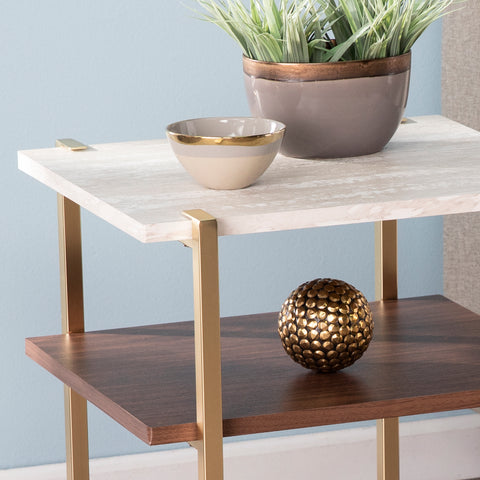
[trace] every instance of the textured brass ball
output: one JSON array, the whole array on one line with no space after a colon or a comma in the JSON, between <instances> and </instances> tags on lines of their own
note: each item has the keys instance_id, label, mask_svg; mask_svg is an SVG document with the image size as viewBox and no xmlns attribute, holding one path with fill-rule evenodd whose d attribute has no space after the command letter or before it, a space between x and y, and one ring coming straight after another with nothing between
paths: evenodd
<instances>
[{"instance_id":1,"label":"textured brass ball","mask_svg":"<svg viewBox=\"0 0 480 480\"><path fill-rule=\"evenodd\" d=\"M284 348L292 359L306 368L312 369L322 372L334 372L349 366L359 359L366 350L372 338L374 326L370 307L364 295L357 289L345 282L333 279L316 279L301 285L291 293L282 306L278 322L278 331Z\"/></svg>"}]
</instances>

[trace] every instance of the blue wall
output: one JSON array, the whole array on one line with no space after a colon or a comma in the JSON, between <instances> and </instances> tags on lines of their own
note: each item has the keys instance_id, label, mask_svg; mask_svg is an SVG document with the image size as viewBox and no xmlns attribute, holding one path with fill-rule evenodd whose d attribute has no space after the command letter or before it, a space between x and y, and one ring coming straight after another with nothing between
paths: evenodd
<instances>
[{"instance_id":1,"label":"blue wall","mask_svg":"<svg viewBox=\"0 0 480 480\"><path fill-rule=\"evenodd\" d=\"M74 0L18 0L2 3L0 22L0 193L1 197L0 246L0 386L0 468L64 461L62 385L24 356L24 337L58 333L60 328L55 194L16 170L16 150L51 146L56 138L73 137L87 143L95 143L163 137L166 124L187 117L248 114L243 90L240 50L217 28L193 18L194 14L177 1ZM221 310L224 315L277 310L289 292L301 282L320 276L332 276L348 280L373 299L373 225L372 224L220 239ZM142 245L85 212L83 216L86 320L88 329L191 319L191 255L180 243ZM442 292L442 227L441 218L400 222L400 292L401 296ZM440 47L441 25L433 26L415 47L409 115L440 113ZM92 406L90 410L91 456L100 456L147 451L144 445Z\"/></svg>"}]
</instances>

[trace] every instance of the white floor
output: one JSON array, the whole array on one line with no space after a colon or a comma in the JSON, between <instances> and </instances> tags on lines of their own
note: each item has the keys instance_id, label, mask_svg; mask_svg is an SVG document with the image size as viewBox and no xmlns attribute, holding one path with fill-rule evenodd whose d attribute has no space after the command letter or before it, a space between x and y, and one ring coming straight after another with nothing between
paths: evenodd
<instances>
[{"instance_id":1,"label":"white floor","mask_svg":"<svg viewBox=\"0 0 480 480\"><path fill-rule=\"evenodd\" d=\"M375 427L369 427L300 435L227 443L224 448L226 480L296 480L302 478L348 480L376 480ZM480 415L474 413L462 416L400 423L401 445L401 480L451 480L470 479L480 476ZM164 452L91 460L91 480L196 480L196 452L192 447ZM66 478L64 464L0 471L0 480L62 480Z\"/></svg>"}]
</instances>

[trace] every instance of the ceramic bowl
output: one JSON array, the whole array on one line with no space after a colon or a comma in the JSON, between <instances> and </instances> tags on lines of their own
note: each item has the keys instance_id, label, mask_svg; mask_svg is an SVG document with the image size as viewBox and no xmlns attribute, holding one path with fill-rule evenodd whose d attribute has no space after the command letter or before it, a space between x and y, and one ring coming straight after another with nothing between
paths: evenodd
<instances>
[{"instance_id":1,"label":"ceramic bowl","mask_svg":"<svg viewBox=\"0 0 480 480\"><path fill-rule=\"evenodd\" d=\"M262 175L272 162L280 148L285 129L285 125L277 121L261 118L238 117L234 118L215 117L185 120L173 123L167 127L167 137L177 158L190 175L200 184L211 189L227 190L244 188L252 184Z\"/></svg>"},{"instance_id":2,"label":"ceramic bowl","mask_svg":"<svg viewBox=\"0 0 480 480\"><path fill-rule=\"evenodd\" d=\"M408 96L410 75L411 53L398 56L364 61L349 61L318 63L272 63L243 58L245 84L250 110L253 116L271 118L284 123L287 128L281 151L286 156L301 158L334 158L366 155L381 151L390 140L397 129L404 114Z\"/></svg>"}]
</instances>

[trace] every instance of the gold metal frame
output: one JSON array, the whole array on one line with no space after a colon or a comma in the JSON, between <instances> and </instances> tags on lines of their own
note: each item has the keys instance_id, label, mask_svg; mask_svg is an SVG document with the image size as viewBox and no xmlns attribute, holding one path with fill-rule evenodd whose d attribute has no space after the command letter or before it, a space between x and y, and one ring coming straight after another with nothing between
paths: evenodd
<instances>
[{"instance_id":1,"label":"gold metal frame","mask_svg":"<svg viewBox=\"0 0 480 480\"><path fill-rule=\"evenodd\" d=\"M201 435L201 440L190 443L198 450L198 479L203 480L223 480L223 426L221 376L220 321L219 306L218 242L216 218L201 210L191 210L183 212L185 216L192 220L192 240L184 243L192 248L193 258L194 304L196 388L197 421L198 429Z\"/></svg>"},{"instance_id":2,"label":"gold metal frame","mask_svg":"<svg viewBox=\"0 0 480 480\"><path fill-rule=\"evenodd\" d=\"M198 480L223 480L223 434L219 297L218 250L217 219L202 210L190 210L182 213L192 221L192 239L184 243L192 249L193 263L195 343L197 423L201 439L190 444L198 450ZM66 334L84 332L83 284L80 210L79 205L58 194L58 208L62 325L62 332ZM86 400L70 388L65 385L65 415L67 458L67 480L89 480L87 407ZM375 226L375 293L378 300L397 299L397 220L377 222ZM399 480L399 418L377 420L377 480ZM81 146L76 142L66 148L76 148ZM64 142L56 142L58 146Z\"/></svg>"},{"instance_id":3,"label":"gold metal frame","mask_svg":"<svg viewBox=\"0 0 480 480\"><path fill-rule=\"evenodd\" d=\"M397 280L398 276L397 259L397 220L380 221L375 224L375 294L377 300L393 300L398 298ZM377 420L377 480L399 480L399 418L389 418Z\"/></svg>"},{"instance_id":4,"label":"gold metal frame","mask_svg":"<svg viewBox=\"0 0 480 480\"><path fill-rule=\"evenodd\" d=\"M59 254L60 268L62 327L62 333L66 334L84 332L83 285L81 235L80 210L79 206L62 195L58 195ZM66 457L67 469L67 480L89 480L89 472L87 405L86 400L66 385L64 389L65 405Z\"/></svg>"}]
</instances>

